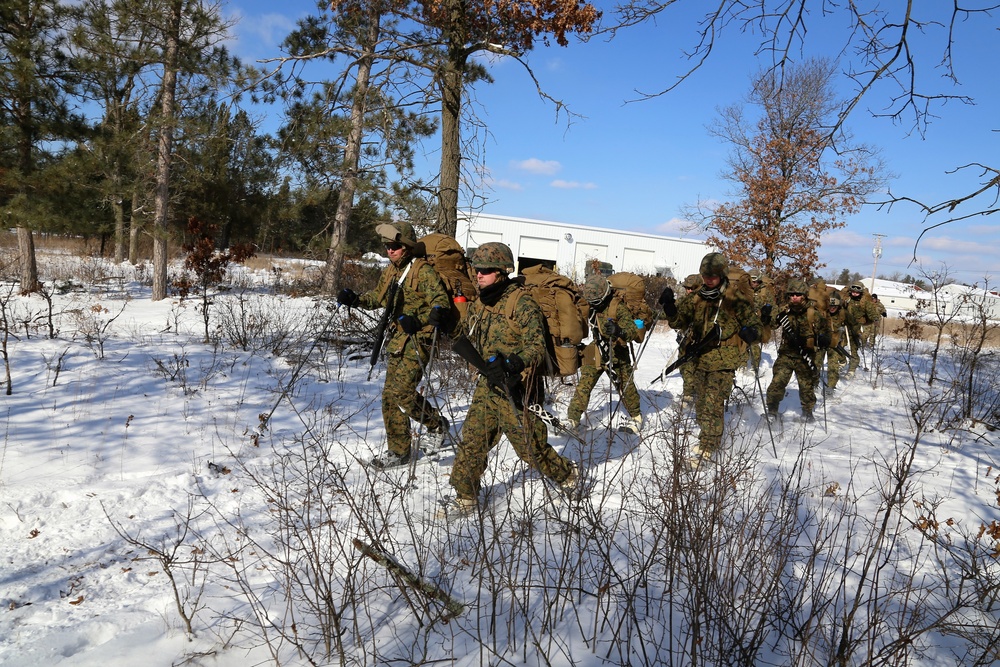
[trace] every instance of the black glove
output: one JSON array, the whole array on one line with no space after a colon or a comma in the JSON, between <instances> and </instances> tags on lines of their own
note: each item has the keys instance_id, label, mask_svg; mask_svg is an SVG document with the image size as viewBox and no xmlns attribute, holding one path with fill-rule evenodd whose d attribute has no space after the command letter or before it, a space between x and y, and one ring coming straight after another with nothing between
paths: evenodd
<instances>
[{"instance_id":1,"label":"black glove","mask_svg":"<svg viewBox=\"0 0 1000 667\"><path fill-rule=\"evenodd\" d=\"M607 319L603 328L603 333L607 338L614 340L622 336L622 328L618 325L616 321L612 319Z\"/></svg>"},{"instance_id":2,"label":"black glove","mask_svg":"<svg viewBox=\"0 0 1000 667\"><path fill-rule=\"evenodd\" d=\"M832 340L832 336L830 332L823 331L819 334L816 339L817 345L821 348L827 348L831 346Z\"/></svg>"},{"instance_id":3,"label":"black glove","mask_svg":"<svg viewBox=\"0 0 1000 667\"><path fill-rule=\"evenodd\" d=\"M752 344L759 339L759 332L754 327L744 326L738 332L739 337L747 343Z\"/></svg>"},{"instance_id":4,"label":"black glove","mask_svg":"<svg viewBox=\"0 0 1000 667\"><path fill-rule=\"evenodd\" d=\"M772 304L766 304L761 307L760 312L760 316L761 322L764 326L768 326L771 322L771 315L773 307Z\"/></svg>"},{"instance_id":5,"label":"black glove","mask_svg":"<svg viewBox=\"0 0 1000 667\"><path fill-rule=\"evenodd\" d=\"M518 376L526 368L524 361L516 354L511 354L505 358L505 372L510 376Z\"/></svg>"},{"instance_id":6,"label":"black glove","mask_svg":"<svg viewBox=\"0 0 1000 667\"><path fill-rule=\"evenodd\" d=\"M493 357L488 361L483 373L490 385L502 389L506 387L506 380L507 374L505 370L505 361L502 355L498 355Z\"/></svg>"},{"instance_id":7,"label":"black glove","mask_svg":"<svg viewBox=\"0 0 1000 667\"><path fill-rule=\"evenodd\" d=\"M339 293L337 297L337 302L342 305L349 307L353 307L357 305L360 299L358 295L352 290L348 288L344 288Z\"/></svg>"},{"instance_id":8,"label":"black glove","mask_svg":"<svg viewBox=\"0 0 1000 667\"><path fill-rule=\"evenodd\" d=\"M446 325L449 315L448 310L440 306L434 306L431 311L428 317L428 324L437 329L441 329Z\"/></svg>"},{"instance_id":9,"label":"black glove","mask_svg":"<svg viewBox=\"0 0 1000 667\"><path fill-rule=\"evenodd\" d=\"M677 315L677 309L675 301L675 296L673 290L667 286L661 294L658 301L668 319Z\"/></svg>"},{"instance_id":10,"label":"black glove","mask_svg":"<svg viewBox=\"0 0 1000 667\"><path fill-rule=\"evenodd\" d=\"M403 315L398 318L399 324L404 333L412 335L417 333L421 329L421 325L417 319L409 315Z\"/></svg>"}]
</instances>

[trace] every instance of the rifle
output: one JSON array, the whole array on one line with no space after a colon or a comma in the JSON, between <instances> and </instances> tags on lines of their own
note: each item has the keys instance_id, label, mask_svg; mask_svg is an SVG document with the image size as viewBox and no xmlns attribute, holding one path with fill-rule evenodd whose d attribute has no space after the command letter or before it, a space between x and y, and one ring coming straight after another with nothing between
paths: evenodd
<instances>
[{"instance_id":1,"label":"rifle","mask_svg":"<svg viewBox=\"0 0 1000 667\"><path fill-rule=\"evenodd\" d=\"M783 315L777 319L783 331L783 336L800 355L817 378L822 379L816 366L814 356L807 351L800 337L791 329L791 323L786 315Z\"/></svg>"},{"instance_id":2,"label":"rifle","mask_svg":"<svg viewBox=\"0 0 1000 667\"><path fill-rule=\"evenodd\" d=\"M396 281L392 281L389 286L387 296L386 307L376 329L374 343L370 358L370 368L368 374L368 380L370 380L372 372L377 362L384 344L386 331L388 323L394 309L394 304L399 285Z\"/></svg>"},{"instance_id":3,"label":"rifle","mask_svg":"<svg viewBox=\"0 0 1000 667\"><path fill-rule=\"evenodd\" d=\"M718 346L721 341L721 329L717 322L707 334L700 340L696 342L689 343L684 354L680 355L675 361L665 368L663 372L656 378L652 382L654 383L662 379L687 362L698 358L710 350Z\"/></svg>"},{"instance_id":4,"label":"rifle","mask_svg":"<svg viewBox=\"0 0 1000 667\"><path fill-rule=\"evenodd\" d=\"M611 339L603 335L598 326L594 325L594 341L597 347L603 365L612 383L617 384L618 380L618 374L612 364L613 360L612 356L613 352L611 348Z\"/></svg>"},{"instance_id":5,"label":"rifle","mask_svg":"<svg viewBox=\"0 0 1000 667\"><path fill-rule=\"evenodd\" d=\"M463 336L452 342L452 350L476 369L482 375L488 378L487 369L490 363L485 360L467 337ZM512 408L519 414L523 412L523 389L519 376L507 376L504 385L500 386L491 383L491 386L507 396ZM495 361L497 357L493 357L491 362ZM504 362L501 356L500 363Z\"/></svg>"}]
</instances>

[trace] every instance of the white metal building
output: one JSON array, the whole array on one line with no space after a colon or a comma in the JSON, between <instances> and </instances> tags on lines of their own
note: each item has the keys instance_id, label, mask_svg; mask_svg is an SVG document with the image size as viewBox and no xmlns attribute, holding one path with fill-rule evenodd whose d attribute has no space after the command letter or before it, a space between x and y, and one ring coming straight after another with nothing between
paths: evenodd
<instances>
[{"instance_id":1,"label":"white metal building","mask_svg":"<svg viewBox=\"0 0 1000 667\"><path fill-rule=\"evenodd\" d=\"M615 272L628 271L644 275L672 276L679 280L692 273L697 273L702 257L712 249L703 242L627 231L589 227L574 224L474 213L460 213L456 237L470 254L483 243L500 241L511 247L519 270L535 264L543 264L579 282L585 279L585 264L592 259L610 264Z\"/></svg>"}]
</instances>

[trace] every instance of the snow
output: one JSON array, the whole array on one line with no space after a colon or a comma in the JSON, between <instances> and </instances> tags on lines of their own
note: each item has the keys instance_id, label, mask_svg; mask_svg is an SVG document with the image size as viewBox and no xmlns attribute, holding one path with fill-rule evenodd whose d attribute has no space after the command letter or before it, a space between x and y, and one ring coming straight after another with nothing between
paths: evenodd
<instances>
[{"instance_id":1,"label":"snow","mask_svg":"<svg viewBox=\"0 0 1000 667\"><path fill-rule=\"evenodd\" d=\"M592 398L582 442L553 431L550 442L584 469L589 495L579 506L554 497L553 489L518 460L505 440L493 451L484 482L484 515L450 523L437 517L440 500L449 497L450 454L403 471L374 472L361 464L384 449L380 402L384 363L368 378L367 348L335 342L363 325L321 298L287 296L267 283L272 271L213 296L211 342L205 344L202 314L194 300L150 301L148 286L127 278L114 289L83 285L52 297L55 338L47 337L47 302L0 287L8 321L12 393L2 399L3 441L0 447L0 664L22 666L409 664L605 665L690 663L690 650L709 664L733 664L737 644L754 664L825 663L848 611L859 613L850 665L897 647L914 665L959 664L997 644L997 571L990 534L977 534L997 516L996 385L979 385L976 405L995 406L977 421L961 418L950 382L925 383L930 350L924 343L885 339L862 371L817 406L817 422L802 424L794 380L772 431L758 415L769 378L740 372L727 415L727 447L717 462L692 471L684 462L697 427L678 407L681 377L651 382L676 355L675 335L661 324L649 338L636 372L646 420L641 438L608 429L619 403L602 379ZM427 392L446 412L457 435L468 407L472 377L457 360L435 360ZM353 540L379 546L441 596L418 592L359 551ZM573 386L555 381L551 410L564 416ZM938 363L957 376L961 367L956 353ZM995 368L994 350L979 355L982 366ZM463 607L450 619L443 596ZM906 629L914 634L909 644L892 644Z\"/></svg>"}]
</instances>

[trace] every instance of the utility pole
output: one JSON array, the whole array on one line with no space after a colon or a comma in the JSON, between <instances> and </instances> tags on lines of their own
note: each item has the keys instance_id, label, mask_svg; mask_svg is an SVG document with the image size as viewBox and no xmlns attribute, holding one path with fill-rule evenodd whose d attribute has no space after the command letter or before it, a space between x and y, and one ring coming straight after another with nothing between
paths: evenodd
<instances>
[{"instance_id":1,"label":"utility pole","mask_svg":"<svg viewBox=\"0 0 1000 667\"><path fill-rule=\"evenodd\" d=\"M886 235L877 233L872 235L875 237L875 244L872 252L874 259L874 264L872 277L869 291L875 293L874 283L876 276L878 260L882 254L881 239Z\"/></svg>"}]
</instances>

